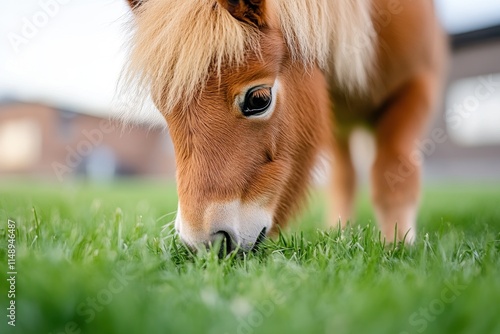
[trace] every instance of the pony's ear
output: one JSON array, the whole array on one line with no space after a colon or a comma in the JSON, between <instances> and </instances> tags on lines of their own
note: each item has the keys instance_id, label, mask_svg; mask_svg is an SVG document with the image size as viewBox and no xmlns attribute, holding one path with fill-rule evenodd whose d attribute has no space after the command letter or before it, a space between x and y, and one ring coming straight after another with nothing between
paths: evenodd
<instances>
[{"instance_id":1,"label":"pony's ear","mask_svg":"<svg viewBox=\"0 0 500 334\"><path fill-rule=\"evenodd\" d=\"M230 14L237 19L243 22L260 27L265 26L265 0L218 0L219 4L224 8L229 11ZM291 1L296 1L294 0L288 0Z\"/></svg>"},{"instance_id":2,"label":"pony's ear","mask_svg":"<svg viewBox=\"0 0 500 334\"><path fill-rule=\"evenodd\" d=\"M127 2L128 2L130 6L133 10L139 7L140 7L140 5L145 1L141 0L127 0Z\"/></svg>"}]
</instances>

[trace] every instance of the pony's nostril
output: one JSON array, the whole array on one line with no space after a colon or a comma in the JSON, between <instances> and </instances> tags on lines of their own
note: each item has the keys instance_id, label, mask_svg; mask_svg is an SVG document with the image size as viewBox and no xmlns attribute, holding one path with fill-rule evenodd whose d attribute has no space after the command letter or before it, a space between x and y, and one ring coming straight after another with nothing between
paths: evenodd
<instances>
[{"instance_id":1,"label":"pony's nostril","mask_svg":"<svg viewBox=\"0 0 500 334\"><path fill-rule=\"evenodd\" d=\"M220 252L222 253L225 249L227 255L228 254L231 253L236 248L233 245L233 241L229 233L225 231L219 231L215 233L216 238L218 236L222 238L221 243L222 241L221 246Z\"/></svg>"},{"instance_id":2,"label":"pony's nostril","mask_svg":"<svg viewBox=\"0 0 500 334\"><path fill-rule=\"evenodd\" d=\"M264 241L266 237L267 229L265 226L260 233L252 249L252 251L253 251L257 250L258 246Z\"/></svg>"}]
</instances>

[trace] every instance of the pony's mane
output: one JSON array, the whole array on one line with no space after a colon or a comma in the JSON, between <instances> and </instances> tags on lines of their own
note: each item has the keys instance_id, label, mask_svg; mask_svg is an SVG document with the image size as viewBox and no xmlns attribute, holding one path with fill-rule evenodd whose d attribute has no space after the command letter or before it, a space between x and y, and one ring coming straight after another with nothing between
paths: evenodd
<instances>
[{"instance_id":1,"label":"pony's mane","mask_svg":"<svg viewBox=\"0 0 500 334\"><path fill-rule=\"evenodd\" d=\"M128 66L123 76L125 85L138 98L150 96L155 100L157 107L165 113L180 104L186 105L203 89L210 74L215 69L219 74L224 63L232 63L237 66L245 62L246 51L251 50L259 52L259 33L258 29L235 19L214 0L146 0L136 11ZM370 16L370 0L267 0L268 9L280 21L275 23L280 27L292 57L296 61L302 61L307 67L316 64L325 70L333 70L339 84L349 89L362 89L367 83L368 74L373 58L373 27ZM366 43L359 47L352 43L360 40Z\"/></svg>"},{"instance_id":2,"label":"pony's mane","mask_svg":"<svg viewBox=\"0 0 500 334\"><path fill-rule=\"evenodd\" d=\"M336 83L341 88L351 91L364 91L368 84L370 74L375 63L375 56L376 34L371 15L372 7L371 0L273 0L278 6L282 31L293 58L298 61L302 60L309 64L314 63L324 70L335 76Z\"/></svg>"}]
</instances>

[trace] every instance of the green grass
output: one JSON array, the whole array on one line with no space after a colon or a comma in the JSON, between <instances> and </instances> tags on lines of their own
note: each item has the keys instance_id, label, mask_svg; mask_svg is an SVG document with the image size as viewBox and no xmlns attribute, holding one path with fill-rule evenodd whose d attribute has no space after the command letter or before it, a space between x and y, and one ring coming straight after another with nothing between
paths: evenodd
<instances>
[{"instance_id":1,"label":"green grass","mask_svg":"<svg viewBox=\"0 0 500 334\"><path fill-rule=\"evenodd\" d=\"M385 246L381 243L366 196L359 201L357 223L343 232L323 229L323 202L321 195L314 195L309 210L276 240L267 241L259 251L245 256L233 256L220 260L214 250L195 256L189 253L171 233L176 203L175 188L170 184L123 183L104 186L76 184L63 186L7 183L0 186L0 333L215 333L440 333L500 333L500 187L459 186L427 188L419 220L419 239L413 247ZM7 326L7 241L6 224L9 217L17 223L17 245L16 328Z\"/></svg>"}]
</instances>

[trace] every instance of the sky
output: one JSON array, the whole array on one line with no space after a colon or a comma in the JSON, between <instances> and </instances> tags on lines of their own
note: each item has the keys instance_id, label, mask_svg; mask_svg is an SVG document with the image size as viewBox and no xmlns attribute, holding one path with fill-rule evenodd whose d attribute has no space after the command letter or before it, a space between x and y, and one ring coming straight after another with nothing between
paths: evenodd
<instances>
[{"instance_id":1,"label":"sky","mask_svg":"<svg viewBox=\"0 0 500 334\"><path fill-rule=\"evenodd\" d=\"M131 15L124 0L3 0L0 3L0 99L7 97L22 100L43 102L80 111L98 114L108 113L112 105L118 79L125 59L124 46L126 27ZM500 22L500 0L436 0L439 15L448 31L456 33L479 28Z\"/></svg>"},{"instance_id":2,"label":"sky","mask_svg":"<svg viewBox=\"0 0 500 334\"><path fill-rule=\"evenodd\" d=\"M125 34L130 17L125 0L59 0L63 5L54 0L22 0L1 0L0 5L0 95L25 100L34 100L95 113L102 113L108 110L115 94L116 86L125 58L124 48ZM43 7L42 3L52 3L52 7ZM13 35L20 36L27 39L19 39Z\"/></svg>"}]
</instances>

